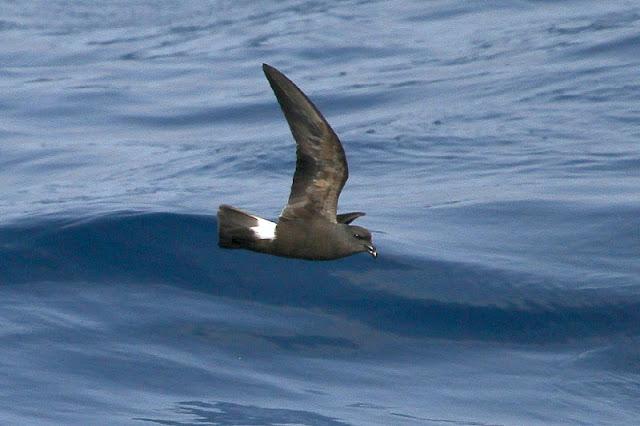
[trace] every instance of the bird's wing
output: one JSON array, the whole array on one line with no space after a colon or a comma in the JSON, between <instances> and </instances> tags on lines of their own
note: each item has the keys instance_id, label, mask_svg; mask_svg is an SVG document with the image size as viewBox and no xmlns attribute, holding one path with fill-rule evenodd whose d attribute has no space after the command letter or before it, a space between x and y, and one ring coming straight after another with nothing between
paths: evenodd
<instances>
[{"instance_id":1,"label":"bird's wing","mask_svg":"<svg viewBox=\"0 0 640 426\"><path fill-rule=\"evenodd\" d=\"M339 195L348 177L348 168L344 151L340 141L333 130L319 111L300 89L279 71L264 63L263 69L283 111L297 145L297 159L295 172L288 202L281 214L281 218L288 219L310 218L319 215L337 224L336 214Z\"/></svg>"},{"instance_id":2,"label":"bird's wing","mask_svg":"<svg viewBox=\"0 0 640 426\"><path fill-rule=\"evenodd\" d=\"M349 212L351 213L338 214L337 217L337 222L340 223L349 224L359 217L363 216L366 214L363 212Z\"/></svg>"}]
</instances>

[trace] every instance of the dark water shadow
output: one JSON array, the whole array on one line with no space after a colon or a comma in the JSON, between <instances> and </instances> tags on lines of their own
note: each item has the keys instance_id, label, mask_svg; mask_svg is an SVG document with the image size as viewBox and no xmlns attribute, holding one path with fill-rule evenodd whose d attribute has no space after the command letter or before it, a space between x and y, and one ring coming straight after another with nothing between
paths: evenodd
<instances>
[{"instance_id":1,"label":"dark water shadow","mask_svg":"<svg viewBox=\"0 0 640 426\"><path fill-rule=\"evenodd\" d=\"M398 294L377 285L391 274L400 284L405 280L420 280L435 274L412 275L405 272L427 268L447 271L442 276L452 284L467 272L454 264L387 258L375 263L367 256L357 256L333 262L312 262L280 258L236 250L222 250L217 247L216 218L208 216L161 213L120 213L79 220L46 221L0 228L0 283L7 284L38 282L84 282L165 283L218 296L276 306L318 310L361 322L377 330L404 336L441 338L458 340L467 339L522 343L567 342L571 339L638 335L640 331L640 301L621 302L604 300L576 306L560 299L553 303L504 306L439 301L421 294L414 297L409 293ZM366 282L357 284L345 277L364 272ZM304 345L304 341L285 342L276 339L279 345ZM488 282L505 278L490 275L482 278ZM409 283L418 288L421 282Z\"/></svg>"},{"instance_id":2,"label":"dark water shadow","mask_svg":"<svg viewBox=\"0 0 640 426\"><path fill-rule=\"evenodd\" d=\"M229 426L235 425L258 426L274 426L292 424L314 426L347 426L347 423L309 411L299 410L269 408L218 401L214 403L210 403L198 401L179 402L173 411L182 416L189 416L192 420L174 420L151 418L133 418L136 420L163 425L181 426L194 425L206 425Z\"/></svg>"}]
</instances>

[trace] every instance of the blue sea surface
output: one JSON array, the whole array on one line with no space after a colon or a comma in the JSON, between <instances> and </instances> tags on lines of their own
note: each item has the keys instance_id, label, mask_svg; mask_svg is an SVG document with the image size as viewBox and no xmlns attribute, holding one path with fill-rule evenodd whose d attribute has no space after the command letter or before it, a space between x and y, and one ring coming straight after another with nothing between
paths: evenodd
<instances>
[{"instance_id":1,"label":"blue sea surface","mask_svg":"<svg viewBox=\"0 0 640 426\"><path fill-rule=\"evenodd\" d=\"M640 411L640 3L633 1L311 1L20 1L0 0L0 424L5 425L583 425L638 425ZM340 211L366 211L357 223L373 230L379 258L363 254L333 262L310 262L217 248L216 206L225 202L268 218L276 218L287 199L295 163L295 144L261 68L263 61L281 69L309 95L342 138L352 174L341 197Z\"/></svg>"}]
</instances>

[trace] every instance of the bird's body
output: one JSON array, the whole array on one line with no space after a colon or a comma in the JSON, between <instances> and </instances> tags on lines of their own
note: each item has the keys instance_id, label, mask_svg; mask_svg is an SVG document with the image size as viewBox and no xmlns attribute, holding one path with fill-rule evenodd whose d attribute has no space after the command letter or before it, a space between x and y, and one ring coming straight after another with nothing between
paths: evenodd
<instances>
[{"instance_id":1,"label":"bird's body","mask_svg":"<svg viewBox=\"0 0 640 426\"><path fill-rule=\"evenodd\" d=\"M283 256L317 260L330 260L348 256L354 253L347 237L351 235L344 231L348 225L331 223L321 218L316 218L309 221L291 220L280 220L276 228L277 238L273 241L275 251Z\"/></svg>"},{"instance_id":2,"label":"bird's body","mask_svg":"<svg viewBox=\"0 0 640 426\"><path fill-rule=\"evenodd\" d=\"M322 115L302 91L286 77L274 68L264 64L263 69L286 117L297 145L297 163L289 199L277 223L259 217L227 205L221 205L218 212L219 228L219 245L224 248L241 248L279 256L315 260L330 260L344 257L360 252L368 252L376 258L377 252L371 241L371 234L364 228L349 224L364 213L358 212L337 215L338 197L348 178L348 168L342 144Z\"/></svg>"}]
</instances>

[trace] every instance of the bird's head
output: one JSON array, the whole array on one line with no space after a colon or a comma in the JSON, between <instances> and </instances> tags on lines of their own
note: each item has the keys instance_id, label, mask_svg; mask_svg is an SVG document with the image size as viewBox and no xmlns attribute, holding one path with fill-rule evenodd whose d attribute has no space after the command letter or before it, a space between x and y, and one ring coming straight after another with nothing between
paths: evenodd
<instances>
[{"instance_id":1,"label":"bird's head","mask_svg":"<svg viewBox=\"0 0 640 426\"><path fill-rule=\"evenodd\" d=\"M370 231L365 228L359 226L351 225L347 225L346 228L350 235L350 244L356 251L361 252L368 252L372 257L377 258L377 252L375 247L372 243L372 237Z\"/></svg>"}]
</instances>

